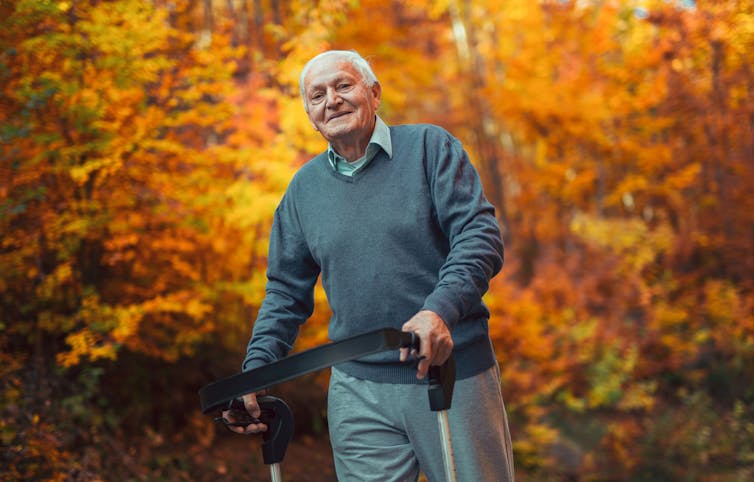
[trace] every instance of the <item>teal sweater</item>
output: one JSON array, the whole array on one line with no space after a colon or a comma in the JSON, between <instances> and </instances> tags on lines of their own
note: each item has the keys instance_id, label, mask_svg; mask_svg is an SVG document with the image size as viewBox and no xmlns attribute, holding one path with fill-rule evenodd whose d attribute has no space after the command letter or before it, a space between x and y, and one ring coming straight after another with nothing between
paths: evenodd
<instances>
[{"instance_id":1,"label":"teal sweater","mask_svg":"<svg viewBox=\"0 0 754 482\"><path fill-rule=\"evenodd\" d=\"M443 129L432 125L390 126L394 157L390 158L382 149L366 167L351 177L335 172L324 153L310 160L296 173L275 212L269 246L266 294L257 316L242 369L246 371L285 356L292 347L300 326L313 314L313 288L320 272L332 313L328 335L334 341L385 327L398 328L422 308L438 313L452 331L458 379L473 376L496 363L488 333L489 311L481 300L490 280L503 265L503 246L493 207L484 196L479 178L460 142ZM338 364L338 368L357 378L390 383L417 383L414 365L398 362L398 351L381 353L355 361Z\"/></svg>"}]
</instances>

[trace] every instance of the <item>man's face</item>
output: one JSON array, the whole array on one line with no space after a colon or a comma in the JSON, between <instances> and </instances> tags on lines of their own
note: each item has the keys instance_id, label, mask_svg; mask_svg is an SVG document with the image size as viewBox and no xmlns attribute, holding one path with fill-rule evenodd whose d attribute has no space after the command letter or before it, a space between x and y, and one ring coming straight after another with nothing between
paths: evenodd
<instances>
[{"instance_id":1,"label":"man's face","mask_svg":"<svg viewBox=\"0 0 754 482\"><path fill-rule=\"evenodd\" d=\"M376 109L379 105L381 94L381 88L378 82L371 87L365 85L361 75L352 64L333 55L322 58L309 68L304 81L305 100L309 118L314 128L322 134L324 138L334 145L345 145L367 141L370 137L373 129Z\"/></svg>"}]
</instances>

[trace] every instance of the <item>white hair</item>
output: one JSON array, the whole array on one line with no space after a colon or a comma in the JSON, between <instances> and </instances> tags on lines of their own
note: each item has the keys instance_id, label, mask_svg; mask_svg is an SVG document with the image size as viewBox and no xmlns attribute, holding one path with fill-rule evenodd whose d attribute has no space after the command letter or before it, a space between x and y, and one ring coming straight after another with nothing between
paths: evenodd
<instances>
[{"instance_id":1,"label":"white hair","mask_svg":"<svg viewBox=\"0 0 754 482\"><path fill-rule=\"evenodd\" d=\"M308 107L306 101L306 94L304 84L305 79L311 67L318 61L327 56L336 56L344 61L348 62L360 73L363 83L368 87L374 86L378 81L369 63L359 53L354 50L330 50L319 54L307 62L302 71L299 78L299 84L300 92L305 108L308 113Z\"/></svg>"}]
</instances>

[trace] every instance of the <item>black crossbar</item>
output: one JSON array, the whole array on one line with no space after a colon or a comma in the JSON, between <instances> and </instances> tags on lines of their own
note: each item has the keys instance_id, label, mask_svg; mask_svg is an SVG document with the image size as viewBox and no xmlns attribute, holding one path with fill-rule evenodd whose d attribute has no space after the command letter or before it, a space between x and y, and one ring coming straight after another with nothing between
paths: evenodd
<instances>
[{"instance_id":1,"label":"black crossbar","mask_svg":"<svg viewBox=\"0 0 754 482\"><path fill-rule=\"evenodd\" d=\"M289 356L246 372L236 374L204 386L199 391L201 410L206 414L217 409L224 408L232 400L245 394L254 393L267 388L334 365L380 352L405 347L418 347L418 338L414 333L401 331L396 329L382 329L328 344Z\"/></svg>"}]
</instances>

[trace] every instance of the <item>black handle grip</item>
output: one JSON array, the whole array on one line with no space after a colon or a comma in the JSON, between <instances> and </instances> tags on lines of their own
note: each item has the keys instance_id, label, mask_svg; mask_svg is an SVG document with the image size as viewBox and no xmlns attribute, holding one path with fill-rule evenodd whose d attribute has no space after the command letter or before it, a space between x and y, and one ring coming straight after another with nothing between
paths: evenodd
<instances>
[{"instance_id":1,"label":"black handle grip","mask_svg":"<svg viewBox=\"0 0 754 482\"><path fill-rule=\"evenodd\" d=\"M400 346L403 348L410 348L415 350L418 352L420 348L420 339L418 335L414 332L403 332L409 335L407 338L408 343Z\"/></svg>"},{"instance_id":2,"label":"black handle grip","mask_svg":"<svg viewBox=\"0 0 754 482\"><path fill-rule=\"evenodd\" d=\"M430 366L428 372L428 379L429 383L428 394L430 407L431 411L440 411L450 409L452 402L452 398L456 376L456 365L452 353L449 358L441 365ZM419 352L420 346L420 337L413 332L410 332L410 342L407 346Z\"/></svg>"},{"instance_id":3,"label":"black handle grip","mask_svg":"<svg viewBox=\"0 0 754 482\"><path fill-rule=\"evenodd\" d=\"M287 404L282 400L278 398L270 396L263 396L257 398L262 414L260 417L261 421L267 425L268 429L263 434L263 439L262 450L264 463L268 465L281 462L284 458L286 450L292 438L294 430L294 418L291 410Z\"/></svg>"},{"instance_id":4,"label":"black handle grip","mask_svg":"<svg viewBox=\"0 0 754 482\"><path fill-rule=\"evenodd\" d=\"M452 402L452 398L456 375L456 366L452 354L443 365L437 366L430 366L428 374L429 380L429 387L428 391L429 401L431 411L440 411L450 409Z\"/></svg>"}]
</instances>

